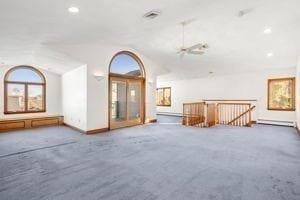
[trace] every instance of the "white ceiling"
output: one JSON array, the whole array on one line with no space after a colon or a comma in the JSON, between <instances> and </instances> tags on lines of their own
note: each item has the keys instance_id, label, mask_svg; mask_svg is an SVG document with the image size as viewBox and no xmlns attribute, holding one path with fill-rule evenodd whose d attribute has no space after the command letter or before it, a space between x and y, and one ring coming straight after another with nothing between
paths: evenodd
<instances>
[{"instance_id":1,"label":"white ceiling","mask_svg":"<svg viewBox=\"0 0 300 200\"><path fill-rule=\"evenodd\" d=\"M300 54L300 0L150 0L87 0L7 0L0 2L0 64L7 65L32 64L59 73L63 73L82 64L71 57L52 50L47 46L56 45L99 43L110 43L116 45L126 45L135 49L170 71L170 73L160 78L165 79L180 79L207 76L209 71L219 74L294 67ZM200 42L208 43L209 48L205 54L200 56L187 55L183 60L175 53L181 44L181 21L194 19L186 28L186 42L187 46ZM152 21L141 18L144 14L153 9L161 10L162 15ZM79 14L70 14L67 10L70 5L78 6L80 10ZM252 9L252 11L242 17L238 17L238 12L245 9ZM267 35L262 32L267 27L272 28L272 33ZM273 52L274 56L270 58L265 57L268 52Z\"/></svg>"}]
</instances>

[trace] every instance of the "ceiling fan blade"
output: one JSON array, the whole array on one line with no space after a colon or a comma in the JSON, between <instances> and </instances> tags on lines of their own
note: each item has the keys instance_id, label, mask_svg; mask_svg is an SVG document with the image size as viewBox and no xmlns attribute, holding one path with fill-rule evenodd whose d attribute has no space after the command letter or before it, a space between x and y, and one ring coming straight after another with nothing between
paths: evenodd
<instances>
[{"instance_id":1,"label":"ceiling fan blade","mask_svg":"<svg viewBox=\"0 0 300 200\"><path fill-rule=\"evenodd\" d=\"M194 45L188 48L187 47L187 51L191 51L195 49L202 49L203 45L200 43L195 45Z\"/></svg>"},{"instance_id":2,"label":"ceiling fan blade","mask_svg":"<svg viewBox=\"0 0 300 200\"><path fill-rule=\"evenodd\" d=\"M201 55L205 53L201 51L200 51L189 51L188 54L199 55Z\"/></svg>"}]
</instances>

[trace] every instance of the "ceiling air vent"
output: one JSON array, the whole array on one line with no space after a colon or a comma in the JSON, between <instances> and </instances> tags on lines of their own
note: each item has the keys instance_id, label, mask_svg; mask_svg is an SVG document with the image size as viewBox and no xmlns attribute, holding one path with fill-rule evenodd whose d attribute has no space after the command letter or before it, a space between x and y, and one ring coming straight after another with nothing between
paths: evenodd
<instances>
[{"instance_id":1,"label":"ceiling air vent","mask_svg":"<svg viewBox=\"0 0 300 200\"><path fill-rule=\"evenodd\" d=\"M151 11L146 13L143 17L149 19L153 19L160 15L161 14L160 11L157 11L153 10Z\"/></svg>"}]
</instances>

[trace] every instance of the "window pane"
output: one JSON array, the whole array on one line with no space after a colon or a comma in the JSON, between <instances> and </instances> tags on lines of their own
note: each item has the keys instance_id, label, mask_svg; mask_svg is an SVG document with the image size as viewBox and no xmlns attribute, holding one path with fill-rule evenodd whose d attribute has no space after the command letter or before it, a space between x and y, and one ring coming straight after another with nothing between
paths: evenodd
<instances>
[{"instance_id":1,"label":"window pane","mask_svg":"<svg viewBox=\"0 0 300 200\"><path fill-rule=\"evenodd\" d=\"M171 106L171 88L159 88L157 89L156 98L156 105L161 106Z\"/></svg>"},{"instance_id":2,"label":"window pane","mask_svg":"<svg viewBox=\"0 0 300 200\"><path fill-rule=\"evenodd\" d=\"M128 88L129 92L128 94L129 112L129 120L138 119L140 118L140 108L141 88L141 84L139 83L129 83Z\"/></svg>"},{"instance_id":3,"label":"window pane","mask_svg":"<svg viewBox=\"0 0 300 200\"><path fill-rule=\"evenodd\" d=\"M164 101L163 89L157 89L157 105L163 105Z\"/></svg>"},{"instance_id":4,"label":"window pane","mask_svg":"<svg viewBox=\"0 0 300 200\"><path fill-rule=\"evenodd\" d=\"M138 63L132 56L125 54L119 54L121 55L117 55L113 60L111 64L110 71L112 73L127 75L132 76L142 76L142 75L139 64Z\"/></svg>"},{"instance_id":5,"label":"window pane","mask_svg":"<svg viewBox=\"0 0 300 200\"><path fill-rule=\"evenodd\" d=\"M169 88L165 88L164 91L164 105L169 105L167 106L171 105L171 89Z\"/></svg>"},{"instance_id":6,"label":"window pane","mask_svg":"<svg viewBox=\"0 0 300 200\"><path fill-rule=\"evenodd\" d=\"M39 85L28 85L28 111L42 111L44 106L43 107L44 102L43 95L43 86Z\"/></svg>"},{"instance_id":7,"label":"window pane","mask_svg":"<svg viewBox=\"0 0 300 200\"><path fill-rule=\"evenodd\" d=\"M294 83L293 79L287 79L283 80L270 80L269 87L269 108L272 109L293 109L294 107L294 88Z\"/></svg>"},{"instance_id":8,"label":"window pane","mask_svg":"<svg viewBox=\"0 0 300 200\"><path fill-rule=\"evenodd\" d=\"M9 81L26 82L42 83L43 81L39 74L34 71L30 69L22 68L14 70L10 73L7 79Z\"/></svg>"},{"instance_id":9,"label":"window pane","mask_svg":"<svg viewBox=\"0 0 300 200\"><path fill-rule=\"evenodd\" d=\"M20 112L25 111L25 86L22 84L8 84L7 87L7 111L10 112Z\"/></svg>"},{"instance_id":10,"label":"window pane","mask_svg":"<svg viewBox=\"0 0 300 200\"><path fill-rule=\"evenodd\" d=\"M121 122L126 121L127 117L127 99L126 95L127 93L126 82L120 81L113 81L112 84L112 100L111 111L112 121L115 122Z\"/></svg>"}]
</instances>

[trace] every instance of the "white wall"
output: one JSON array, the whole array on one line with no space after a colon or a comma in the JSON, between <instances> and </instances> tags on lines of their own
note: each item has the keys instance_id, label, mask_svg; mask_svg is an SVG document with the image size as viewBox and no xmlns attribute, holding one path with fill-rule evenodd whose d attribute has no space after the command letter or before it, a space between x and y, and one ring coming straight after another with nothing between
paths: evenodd
<instances>
[{"instance_id":1,"label":"white wall","mask_svg":"<svg viewBox=\"0 0 300 200\"><path fill-rule=\"evenodd\" d=\"M134 53L140 58L144 65L146 73L146 119L156 119L156 107L155 103L156 81L156 77L159 72L160 68L153 62L148 58L144 56L140 53L131 48L118 46L88 45L74 45L70 46L61 46L57 47L57 50L61 51L79 60L79 61L87 64L87 130L91 130L104 128L108 128L108 86L109 82L108 78L109 70L109 65L111 60L114 55L120 51L128 50ZM97 81L94 76L94 74L99 74L104 76L104 79L101 81Z\"/></svg>"},{"instance_id":2,"label":"white wall","mask_svg":"<svg viewBox=\"0 0 300 200\"><path fill-rule=\"evenodd\" d=\"M213 76L205 78L188 80L184 80L164 82L158 82L158 87L171 87L172 97L172 107L157 107L157 111L159 112L182 113L182 104L185 102L196 102L205 99L257 99L256 108L256 118L262 119L286 121L296 122L296 112L292 111L271 111L267 110L267 81L269 78L292 77L296 77L296 69L294 68L284 70L277 70L265 72L263 71L241 74Z\"/></svg>"},{"instance_id":3,"label":"white wall","mask_svg":"<svg viewBox=\"0 0 300 200\"><path fill-rule=\"evenodd\" d=\"M61 76L57 74L53 73L40 69L38 69L42 72L46 79L46 112L44 113L37 113L31 114L33 113L25 114L13 114L5 115L4 112L4 99L3 95L4 87L4 77L6 73L12 67L5 66L7 67L1 67L0 70L0 91L2 91L0 101L0 118L7 118L35 116L52 115L62 114L61 109Z\"/></svg>"},{"instance_id":4,"label":"white wall","mask_svg":"<svg viewBox=\"0 0 300 200\"><path fill-rule=\"evenodd\" d=\"M147 58L132 49L116 47L108 47L95 50L94 52L99 52L99 56L95 55L95 58L89 62L88 67L88 129L90 130L108 127L108 86L109 82L108 77L109 72L108 69L109 64L113 56L118 52L124 50L128 50L135 53L139 57L143 63L145 68L146 74L146 119L156 119L155 93L156 92L155 81L156 81L155 70L156 65ZM99 82L95 80L94 75L96 72L105 76L105 80ZM154 83L149 85L149 81ZM93 52L92 50L88 52ZM94 61L95 63L90 62Z\"/></svg>"},{"instance_id":5,"label":"white wall","mask_svg":"<svg viewBox=\"0 0 300 200\"><path fill-rule=\"evenodd\" d=\"M63 109L64 121L67 124L78 128L84 131L87 131L87 66L82 66L66 73L62 77L62 105Z\"/></svg>"}]
</instances>

